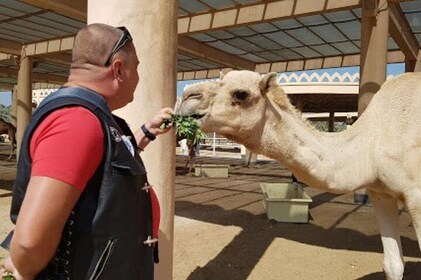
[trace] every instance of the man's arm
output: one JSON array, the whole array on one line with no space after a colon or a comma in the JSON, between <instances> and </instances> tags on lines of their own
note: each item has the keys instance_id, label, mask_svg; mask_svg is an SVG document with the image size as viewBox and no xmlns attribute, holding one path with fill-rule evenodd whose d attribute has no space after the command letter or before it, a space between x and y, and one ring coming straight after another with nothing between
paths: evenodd
<instances>
[{"instance_id":1,"label":"man's arm","mask_svg":"<svg viewBox=\"0 0 421 280\"><path fill-rule=\"evenodd\" d=\"M49 262L54 255L60 240L64 226L72 210L81 194L81 191L67 183L49 177L39 176L35 176L30 179L28 186L26 195L19 214L11 243L10 254L11 260L17 271L24 279L33 279Z\"/></svg>"},{"instance_id":2,"label":"man's arm","mask_svg":"<svg viewBox=\"0 0 421 280\"><path fill-rule=\"evenodd\" d=\"M31 178L29 182L16 224L13 237L11 242L10 255L3 263L5 270L13 272L16 279L32 280L48 263L54 255L62 234L64 226L73 208L89 180L93 175L100 164L103 154L103 131L100 122L93 113L83 107L70 107L57 110L47 116L34 132L30 142L30 155L32 162Z\"/></svg>"}]
</instances>

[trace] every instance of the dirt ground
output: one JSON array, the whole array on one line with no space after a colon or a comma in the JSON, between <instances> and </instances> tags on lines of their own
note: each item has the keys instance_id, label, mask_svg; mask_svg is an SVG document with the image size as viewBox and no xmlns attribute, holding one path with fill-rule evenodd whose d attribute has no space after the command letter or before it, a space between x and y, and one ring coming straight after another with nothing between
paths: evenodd
<instances>
[{"instance_id":1,"label":"dirt ground","mask_svg":"<svg viewBox=\"0 0 421 280\"><path fill-rule=\"evenodd\" d=\"M241 160L230 158L214 158L205 155L198 158L198 163L218 163L229 164L229 178L202 178L186 174L182 169L186 158L177 155L175 238L174 247L174 280L238 280L285 279L345 280L349 279L372 280L385 279L382 270L382 248L376 221L370 207L353 204L353 194L339 195L330 194L308 187L304 189L313 199L309 209L310 221L306 224L282 223L267 219L262 203L260 182L291 182L290 173L274 161L260 160L257 165L246 168ZM406 265L404 280L421 280L420 252L408 212L401 210L400 228ZM15 161L5 161L5 156L0 155L0 241L12 227L8 216L10 208L11 188L15 175ZM0 249L0 258L8 253Z\"/></svg>"}]
</instances>

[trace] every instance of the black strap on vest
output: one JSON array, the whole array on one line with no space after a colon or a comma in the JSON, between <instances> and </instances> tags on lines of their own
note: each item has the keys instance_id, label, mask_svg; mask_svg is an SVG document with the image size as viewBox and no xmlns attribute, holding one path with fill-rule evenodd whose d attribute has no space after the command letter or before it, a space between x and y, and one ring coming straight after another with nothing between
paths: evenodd
<instances>
[{"instance_id":1,"label":"black strap on vest","mask_svg":"<svg viewBox=\"0 0 421 280\"><path fill-rule=\"evenodd\" d=\"M45 114L49 109L45 108L52 108L47 104L54 103L58 104L62 103L65 104L69 104L69 101L75 101L76 104L80 104L80 101L86 101L82 103L85 103L93 112L97 108L101 110L104 114L112 118L111 113L104 98L100 95L88 89L80 87L66 87L60 89L46 97L41 103L34 113L34 120L37 124L39 120L36 118L42 118Z\"/></svg>"},{"instance_id":2,"label":"black strap on vest","mask_svg":"<svg viewBox=\"0 0 421 280\"><path fill-rule=\"evenodd\" d=\"M83 106L95 113L99 110L106 116L113 120L112 115L104 98L100 95L88 89L80 87L63 87L46 97L41 103L32 116L30 124L26 130L25 133L24 139L30 139L31 136L25 134L33 133L42 120L52 111L56 110L61 107L71 106ZM9 251L11 241L13 234L13 229L1 243L0 246ZM17 218L12 212L11 216L16 220Z\"/></svg>"}]
</instances>

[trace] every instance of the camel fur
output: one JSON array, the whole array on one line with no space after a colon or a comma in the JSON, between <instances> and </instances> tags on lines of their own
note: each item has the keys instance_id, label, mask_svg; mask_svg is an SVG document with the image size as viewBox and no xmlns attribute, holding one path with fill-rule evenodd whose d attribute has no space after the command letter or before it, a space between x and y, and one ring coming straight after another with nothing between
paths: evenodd
<instances>
[{"instance_id":1,"label":"camel fur","mask_svg":"<svg viewBox=\"0 0 421 280\"><path fill-rule=\"evenodd\" d=\"M16 137L15 139L16 133L16 127L12 124L0 118L0 135L3 134L7 134L9 138L11 145L11 151L9 156L8 159L9 160L12 158L13 152L15 148L16 142Z\"/></svg>"},{"instance_id":2,"label":"camel fur","mask_svg":"<svg viewBox=\"0 0 421 280\"><path fill-rule=\"evenodd\" d=\"M270 73L263 76L251 71L231 71L219 80L190 86L183 94L180 113L184 115L197 114L201 116L199 120L201 130L205 132L215 132L244 145L253 152L265 155L278 161L291 171L301 181L310 186L335 193L351 192L366 187L379 225L384 254L383 268L387 279L394 280L403 279L404 263L398 226L399 210L397 201L403 202L412 218L419 245L421 240L421 124L418 120L421 112L421 73L408 73L388 80L374 97L365 111L351 127L341 133L327 133L319 132L304 120L299 112L293 106L277 81L277 73Z\"/></svg>"}]
</instances>

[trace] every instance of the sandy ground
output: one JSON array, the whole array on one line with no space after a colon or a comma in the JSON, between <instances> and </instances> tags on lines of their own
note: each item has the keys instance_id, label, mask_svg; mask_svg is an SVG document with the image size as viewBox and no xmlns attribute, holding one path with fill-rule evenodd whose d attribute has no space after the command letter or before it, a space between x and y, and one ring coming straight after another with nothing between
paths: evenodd
<instances>
[{"instance_id":1,"label":"sandy ground","mask_svg":"<svg viewBox=\"0 0 421 280\"><path fill-rule=\"evenodd\" d=\"M256 166L244 168L242 160L230 158L211 158L204 153L198 159L198 163L218 163L229 164L229 178L202 178L186 174L182 168L186 158L177 156L175 233L174 254L174 280L235 280L288 279L344 280L349 279L376 280L385 279L382 270L382 249L376 221L371 207L353 204L353 194L339 195L330 194L308 187L304 188L314 201L310 205L310 222L305 224L282 223L268 220L262 205L261 182L290 182L290 173L274 161L260 160ZM404 280L421 280L420 253L408 212L401 210L400 228L406 265ZM8 217L10 208L11 188L15 174L15 162L0 161L0 241L12 227ZM0 249L0 258L8 253Z\"/></svg>"}]
</instances>

